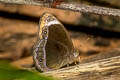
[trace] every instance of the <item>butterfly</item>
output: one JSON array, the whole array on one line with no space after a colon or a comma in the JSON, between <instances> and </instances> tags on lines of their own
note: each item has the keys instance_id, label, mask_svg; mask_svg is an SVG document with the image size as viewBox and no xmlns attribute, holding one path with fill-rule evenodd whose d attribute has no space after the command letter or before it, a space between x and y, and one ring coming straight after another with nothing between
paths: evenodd
<instances>
[{"instance_id":1,"label":"butterfly","mask_svg":"<svg viewBox=\"0 0 120 80\"><path fill-rule=\"evenodd\" d=\"M77 60L78 60L79 55L79 51L74 48L71 38L69 36L67 31L60 21L58 21L58 19L51 14L49 13L44 13L41 17L39 23L38 34L38 38L36 44L35 44L33 53L33 57L35 64L36 69L38 69L40 71L46 71L58 69L65 65L70 64Z\"/></svg>"}]
</instances>

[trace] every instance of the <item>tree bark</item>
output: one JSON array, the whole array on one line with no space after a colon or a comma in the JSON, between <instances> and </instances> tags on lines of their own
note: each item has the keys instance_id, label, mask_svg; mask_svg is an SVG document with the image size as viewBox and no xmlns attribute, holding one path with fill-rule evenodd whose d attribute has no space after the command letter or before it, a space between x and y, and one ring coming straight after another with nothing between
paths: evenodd
<instances>
[{"instance_id":1,"label":"tree bark","mask_svg":"<svg viewBox=\"0 0 120 80\"><path fill-rule=\"evenodd\" d=\"M63 68L58 70L46 72L42 73L49 76L51 76L55 77L65 80L89 80L87 79L92 80L120 80L120 56L114 56L115 57L110 57L108 58L95 61L90 62L88 63L84 63L77 65L65 68ZM112 51L113 52L117 53L114 51L117 51L117 49ZM120 55L120 51L118 49L119 53L118 54ZM97 57L96 55L95 57ZM98 57L100 57L99 55Z\"/></svg>"},{"instance_id":2,"label":"tree bark","mask_svg":"<svg viewBox=\"0 0 120 80\"><path fill-rule=\"evenodd\" d=\"M25 4L38 5L44 7L55 8L60 9L73 11L77 12L92 13L96 14L103 15L113 16L120 17L120 9L115 9L102 7L94 6L90 6L82 4L76 3L72 3L72 1L70 2L59 2L59 0L58 1L57 3L53 2L49 3L45 2L47 3L43 2L39 2L36 0L0 0L0 2L8 3L21 4Z\"/></svg>"}]
</instances>

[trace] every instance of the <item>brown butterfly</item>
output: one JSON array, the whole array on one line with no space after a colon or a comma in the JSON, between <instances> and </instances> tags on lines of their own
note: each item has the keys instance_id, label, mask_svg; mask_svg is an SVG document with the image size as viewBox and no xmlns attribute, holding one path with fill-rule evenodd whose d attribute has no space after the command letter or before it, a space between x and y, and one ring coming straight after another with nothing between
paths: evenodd
<instances>
[{"instance_id":1,"label":"brown butterfly","mask_svg":"<svg viewBox=\"0 0 120 80\"><path fill-rule=\"evenodd\" d=\"M41 17L40 19L38 31L38 40L34 48L34 52L33 59L34 57L35 66L38 70L43 71L47 71L51 70L58 69L67 64L69 64L77 60L78 60L79 54L80 53L76 50L75 49L73 45L72 41L69 36L67 31L63 25L51 14L49 13L44 13Z\"/></svg>"}]
</instances>

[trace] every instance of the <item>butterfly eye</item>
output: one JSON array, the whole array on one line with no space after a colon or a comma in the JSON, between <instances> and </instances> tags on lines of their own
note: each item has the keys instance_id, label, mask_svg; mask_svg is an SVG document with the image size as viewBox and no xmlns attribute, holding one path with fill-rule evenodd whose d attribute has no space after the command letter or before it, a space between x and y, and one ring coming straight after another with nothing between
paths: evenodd
<instances>
[{"instance_id":1,"label":"butterfly eye","mask_svg":"<svg viewBox=\"0 0 120 80\"><path fill-rule=\"evenodd\" d=\"M39 61L42 62L43 60L44 59L40 58Z\"/></svg>"},{"instance_id":2,"label":"butterfly eye","mask_svg":"<svg viewBox=\"0 0 120 80\"><path fill-rule=\"evenodd\" d=\"M45 20L48 22L55 20L52 16L47 16L49 17Z\"/></svg>"},{"instance_id":3,"label":"butterfly eye","mask_svg":"<svg viewBox=\"0 0 120 80\"><path fill-rule=\"evenodd\" d=\"M45 34L47 34L47 28L45 27L42 28L42 33Z\"/></svg>"},{"instance_id":4,"label":"butterfly eye","mask_svg":"<svg viewBox=\"0 0 120 80\"><path fill-rule=\"evenodd\" d=\"M42 32L45 34L47 34L47 31Z\"/></svg>"},{"instance_id":5,"label":"butterfly eye","mask_svg":"<svg viewBox=\"0 0 120 80\"><path fill-rule=\"evenodd\" d=\"M47 35L47 30L45 28L42 32L43 36L46 37Z\"/></svg>"},{"instance_id":6,"label":"butterfly eye","mask_svg":"<svg viewBox=\"0 0 120 80\"><path fill-rule=\"evenodd\" d=\"M45 21L50 22L50 18L48 17L49 18Z\"/></svg>"},{"instance_id":7,"label":"butterfly eye","mask_svg":"<svg viewBox=\"0 0 120 80\"><path fill-rule=\"evenodd\" d=\"M43 39L47 39L47 35L48 37L47 32L47 28L44 27L42 30L42 35Z\"/></svg>"}]
</instances>

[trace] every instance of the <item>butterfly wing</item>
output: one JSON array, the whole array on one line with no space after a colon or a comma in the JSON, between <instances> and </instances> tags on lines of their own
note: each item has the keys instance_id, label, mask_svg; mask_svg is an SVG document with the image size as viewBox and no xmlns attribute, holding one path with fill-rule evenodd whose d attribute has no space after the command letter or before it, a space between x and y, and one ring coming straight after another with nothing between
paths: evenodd
<instances>
[{"instance_id":1,"label":"butterfly wing","mask_svg":"<svg viewBox=\"0 0 120 80\"><path fill-rule=\"evenodd\" d=\"M52 15L48 13L45 13L41 18L40 23L38 37L38 43L36 44L37 46L35 48L34 57L35 63L38 69L45 71L47 71L49 69L57 69L68 63L71 63L73 61L74 55L73 57L74 49L74 48L71 40L69 36L68 35L67 31L61 23Z\"/></svg>"},{"instance_id":2,"label":"butterfly wing","mask_svg":"<svg viewBox=\"0 0 120 80\"><path fill-rule=\"evenodd\" d=\"M45 50L46 48L46 56L47 66L51 68L55 68L56 69L61 67L69 62L70 62L71 58L73 55L72 56L74 49L74 47L73 47L71 39L69 37L67 32L63 26L64 25L59 24L56 24L52 25L48 27L49 31L48 39L47 42Z\"/></svg>"}]
</instances>

